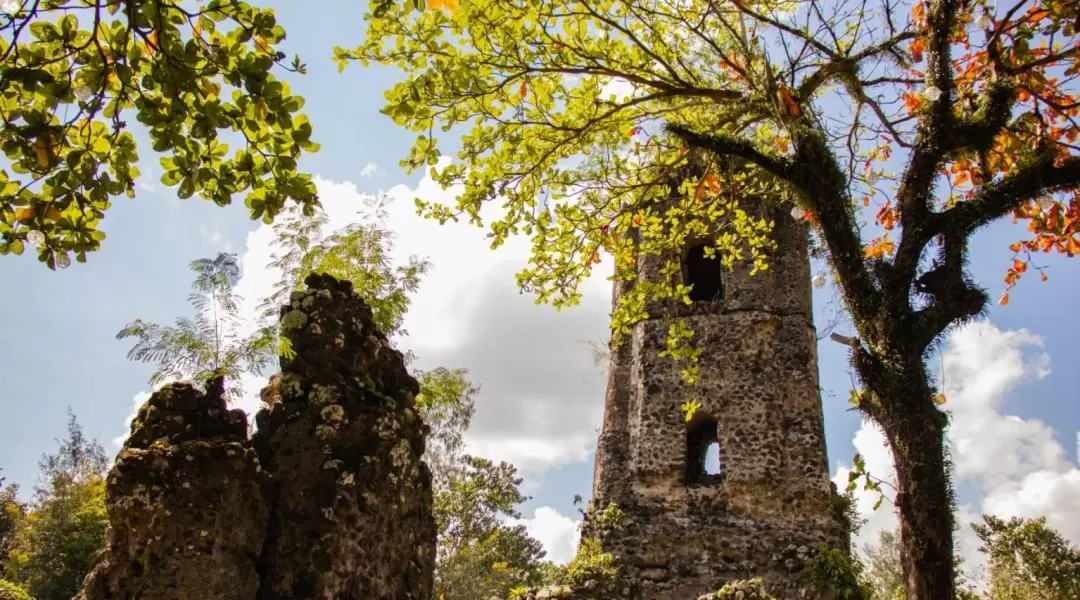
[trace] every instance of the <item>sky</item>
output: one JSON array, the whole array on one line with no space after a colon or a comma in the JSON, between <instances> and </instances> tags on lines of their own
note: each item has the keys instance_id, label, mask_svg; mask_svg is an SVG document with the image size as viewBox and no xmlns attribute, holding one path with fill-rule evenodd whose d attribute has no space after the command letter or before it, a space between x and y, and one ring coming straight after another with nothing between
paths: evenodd
<instances>
[{"instance_id":1,"label":"sky","mask_svg":"<svg viewBox=\"0 0 1080 600\"><path fill-rule=\"evenodd\" d=\"M310 73L289 79L295 93L303 96L322 151L304 158L300 166L315 177L323 203L335 227L358 218L365 198L387 194L398 261L417 254L434 263L415 296L399 346L417 354L416 367L463 367L480 390L468 440L470 452L514 463L523 473L526 502L521 520L557 561L568 560L577 542L575 495L589 496L593 451L601 420L606 366L595 362L590 344L606 342L611 290L602 273L587 282L581 305L559 312L517 292L513 274L526 264L528 243L520 239L492 252L482 230L465 224L442 226L415 216L413 197L450 199L454 195L420 174L407 175L396 165L407 153L412 137L379 113L383 91L402 76L393 69L352 66L340 74L330 58L333 45L354 46L364 35L360 9L352 1L321 0L318 12L301 2L271 2L289 33L283 49L306 60ZM36 480L38 459L63 437L69 408L88 433L116 452L134 408L148 397L152 365L127 361L128 342L115 340L115 333L135 317L166 324L188 313L189 261L225 250L240 253L244 274L237 290L252 307L271 284L268 227L250 220L241 202L223 209L200 199L179 200L157 181L156 158L145 147L137 198L116 200L102 226L108 235L101 251L63 271L50 272L30 254L0 258L5 349L0 364L0 466L3 476L29 490ZM1080 290L1080 264L1051 257L1048 283L1026 277L1006 308L994 304L986 318L949 333L932 365L942 375L953 422L948 438L955 466L962 524L985 512L1006 516L1044 516L1075 543L1080 543L1080 413L1075 345L1080 333L1074 300ZM862 453L872 474L888 479L891 462L880 433L847 408L852 381L843 347L826 339L818 347L830 471L842 488L855 451ZM972 242L972 274L997 297L1011 256L1006 246L1024 234L1006 221L981 231ZM867 522L859 533L861 542L896 524L890 503L872 512L875 495L860 494L859 506ZM836 292L831 284L814 292L815 318L822 327L837 310ZM969 528L960 532L961 550L977 568L979 560ZM260 381L250 379L243 407L253 408Z\"/></svg>"}]
</instances>

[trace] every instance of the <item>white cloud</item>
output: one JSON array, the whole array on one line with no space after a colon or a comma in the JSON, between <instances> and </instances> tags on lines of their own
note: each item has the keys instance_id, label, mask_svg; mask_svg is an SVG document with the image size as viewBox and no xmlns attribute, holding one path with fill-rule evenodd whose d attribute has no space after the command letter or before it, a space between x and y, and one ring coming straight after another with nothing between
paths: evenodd
<instances>
[{"instance_id":1,"label":"white cloud","mask_svg":"<svg viewBox=\"0 0 1080 600\"><path fill-rule=\"evenodd\" d=\"M1050 358L1042 349L1042 339L1026 330L1002 330L985 320L951 331L942 354L943 386L952 419L947 435L957 482L975 491L972 497L962 498L957 517L962 528L956 540L960 554L965 558L967 571L981 572L985 562L969 524L985 513L1006 517L1046 517L1049 524L1075 543L1080 543L1080 514L1076 510L1076 498L1080 497L1080 466L1066 459L1065 449L1055 438L1055 430L1042 421L1009 414L1009 405L1022 383L1047 377L1050 373ZM891 457L882 434L865 422L855 436L854 446L866 458L867 470L877 477L892 480ZM860 541L875 541L878 529L896 527L896 516L887 502L874 514L869 511L876 497L859 491L858 509L869 522L860 535ZM840 464L834 479L840 487L846 483L849 466Z\"/></svg>"},{"instance_id":2,"label":"white cloud","mask_svg":"<svg viewBox=\"0 0 1080 600\"><path fill-rule=\"evenodd\" d=\"M113 444L118 450L129 436L132 422L137 415L139 409L151 396L151 392L141 391L133 396L130 410L128 415L125 420L123 433L112 439Z\"/></svg>"},{"instance_id":3,"label":"white cloud","mask_svg":"<svg viewBox=\"0 0 1080 600\"><path fill-rule=\"evenodd\" d=\"M474 383L480 386L474 419L466 438L470 451L489 458L514 463L529 481L553 465L585 461L595 441L602 415L603 375L595 368L585 340L606 339L611 287L600 270L584 287L581 305L558 312L548 306L537 306L532 296L519 293L513 273L525 266L530 248L528 239L516 238L494 252L482 229L463 223L442 225L415 215L415 197L451 203L461 188L444 190L426 174L414 189L400 184L387 191L388 226L396 235L393 259L402 264L412 255L430 258L434 266L424 277L404 323L410 335L396 341L403 350L412 350L418 357L415 369L442 366L467 368ZM272 229L264 225L249 233L241 260L243 275L236 292L244 298L243 313L253 314L260 299L268 294L279 274L265 267L271 258ZM331 230L359 220L358 208L374 195L364 194L352 183L314 178ZM238 405L250 411L258 408L259 378L245 377L246 400ZM499 209L493 206L481 212L488 219Z\"/></svg>"},{"instance_id":4,"label":"white cloud","mask_svg":"<svg viewBox=\"0 0 1080 600\"><path fill-rule=\"evenodd\" d=\"M378 168L375 162L368 162L362 169L359 174L362 177L370 177L374 175L378 172Z\"/></svg>"},{"instance_id":5,"label":"white cloud","mask_svg":"<svg viewBox=\"0 0 1080 600\"><path fill-rule=\"evenodd\" d=\"M579 526L581 522L562 515L553 508L546 506L535 508L532 518L513 519L506 521L511 525L524 524L528 534L542 544L546 552L546 559L559 564L565 564L572 559L578 545L580 536Z\"/></svg>"},{"instance_id":6,"label":"white cloud","mask_svg":"<svg viewBox=\"0 0 1080 600\"><path fill-rule=\"evenodd\" d=\"M603 85L600 97L605 99L613 95L616 101L623 101L631 97L637 92L637 88L628 80L621 78L612 78Z\"/></svg>"}]
</instances>

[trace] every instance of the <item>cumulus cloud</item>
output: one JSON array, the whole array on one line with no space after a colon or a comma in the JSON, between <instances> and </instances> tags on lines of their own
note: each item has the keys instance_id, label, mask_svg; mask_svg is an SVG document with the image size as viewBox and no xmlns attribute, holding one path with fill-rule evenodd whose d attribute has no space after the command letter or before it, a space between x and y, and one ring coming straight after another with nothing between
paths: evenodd
<instances>
[{"instance_id":1,"label":"cumulus cloud","mask_svg":"<svg viewBox=\"0 0 1080 600\"><path fill-rule=\"evenodd\" d=\"M546 552L546 558L558 564L565 564L572 559L579 542L580 533L579 526L581 522L562 515L556 510L546 505L535 509L532 517L519 519L507 520L510 525L524 524L528 534L542 544Z\"/></svg>"},{"instance_id":2,"label":"cumulus cloud","mask_svg":"<svg viewBox=\"0 0 1080 600\"><path fill-rule=\"evenodd\" d=\"M116 448L120 448L129 436L132 422L137 415L139 409L151 396L151 392L141 391L133 396L129 413L125 420L123 433L113 438L112 443Z\"/></svg>"},{"instance_id":3,"label":"cumulus cloud","mask_svg":"<svg viewBox=\"0 0 1080 600\"><path fill-rule=\"evenodd\" d=\"M444 190L426 174L415 188L403 185L372 194L362 192L355 184L314 178L332 230L358 220L366 201L383 194L389 198L387 225L396 235L393 259L401 265L412 255L429 258L434 265L421 284L404 323L409 335L396 341L403 350L412 350L418 357L415 367L425 369L441 366L467 368L480 391L476 399L476 413L466 438L469 452L516 464L528 481L554 465L587 460L601 423L604 376L595 366L587 341L606 340L611 288L601 272L585 284L581 305L558 312L546 305L537 306L532 296L518 292L513 274L526 264L530 246L527 239L515 239L493 252L483 230L463 223L442 225L415 215L415 197L451 202L461 189ZM271 255L272 230L264 225L249 233L241 260L243 274L236 291L245 299L244 313L254 314L258 301L269 293L279 274L266 267ZM258 404L259 378L246 377L244 409L255 410ZM489 219L498 208L493 206L483 214Z\"/></svg>"},{"instance_id":4,"label":"cumulus cloud","mask_svg":"<svg viewBox=\"0 0 1080 600\"><path fill-rule=\"evenodd\" d=\"M1049 376L1051 359L1043 350L1042 338L1026 330L1002 330L985 320L956 329L948 336L942 356L943 386L952 419L947 439L955 469L956 483L973 492L960 499L957 518L962 527L956 543L969 571L980 572L985 560L978 550L979 543L968 525L986 513L1006 518L1046 516L1049 524L1075 543L1080 543L1080 519L1076 512L1076 498L1080 497L1080 466L1066 458L1065 448L1056 440L1054 428L1039 420L1009 414L1013 401L1022 395L1022 384ZM895 479L889 450L881 433L866 421L853 438L857 450L864 455L870 473L891 482ZM861 541L875 541L879 529L896 527L896 516L887 502L876 512L870 511L877 496L861 492L857 496L857 509L869 521L860 535ZM845 485L850 467L841 462L833 479L841 486Z\"/></svg>"}]
</instances>

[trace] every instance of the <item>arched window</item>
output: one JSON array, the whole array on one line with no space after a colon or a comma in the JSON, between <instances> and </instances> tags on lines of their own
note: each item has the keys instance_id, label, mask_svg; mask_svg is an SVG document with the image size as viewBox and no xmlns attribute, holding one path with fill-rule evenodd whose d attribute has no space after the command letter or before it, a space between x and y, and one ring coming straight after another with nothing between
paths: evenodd
<instances>
[{"instance_id":1,"label":"arched window","mask_svg":"<svg viewBox=\"0 0 1080 600\"><path fill-rule=\"evenodd\" d=\"M685 480L687 485L700 484L717 480L723 475L723 459L719 442L718 429L718 423L716 419L704 415L698 414L687 427L686 444L686 465Z\"/></svg>"},{"instance_id":2,"label":"arched window","mask_svg":"<svg viewBox=\"0 0 1080 600\"><path fill-rule=\"evenodd\" d=\"M690 299L695 302L716 300L722 297L723 286L721 272L721 265L718 257L708 258L705 253L705 249L710 244L702 243L691 246L688 250L684 262L684 284L692 287L689 295Z\"/></svg>"}]
</instances>

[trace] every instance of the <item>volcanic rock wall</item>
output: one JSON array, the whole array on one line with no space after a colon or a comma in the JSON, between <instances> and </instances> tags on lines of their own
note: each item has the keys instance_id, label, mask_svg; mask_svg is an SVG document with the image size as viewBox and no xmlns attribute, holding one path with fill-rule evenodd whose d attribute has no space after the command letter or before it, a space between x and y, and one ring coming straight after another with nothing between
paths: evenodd
<instances>
[{"instance_id":1,"label":"volcanic rock wall","mask_svg":"<svg viewBox=\"0 0 1080 600\"><path fill-rule=\"evenodd\" d=\"M401 355L374 326L370 309L352 291L351 284L325 276L310 276L282 311L282 328L297 355L282 362L282 370L262 396L273 401L256 416L258 431L248 440L245 413L227 409L218 380L204 393L186 384L174 384L157 392L142 406L108 479L107 502L111 522L108 544L77 600L211 598L225 600L305 598L428 600L432 592L436 531L431 509L431 476L421 459L426 431L413 406L419 384L407 373Z\"/></svg>"}]
</instances>

